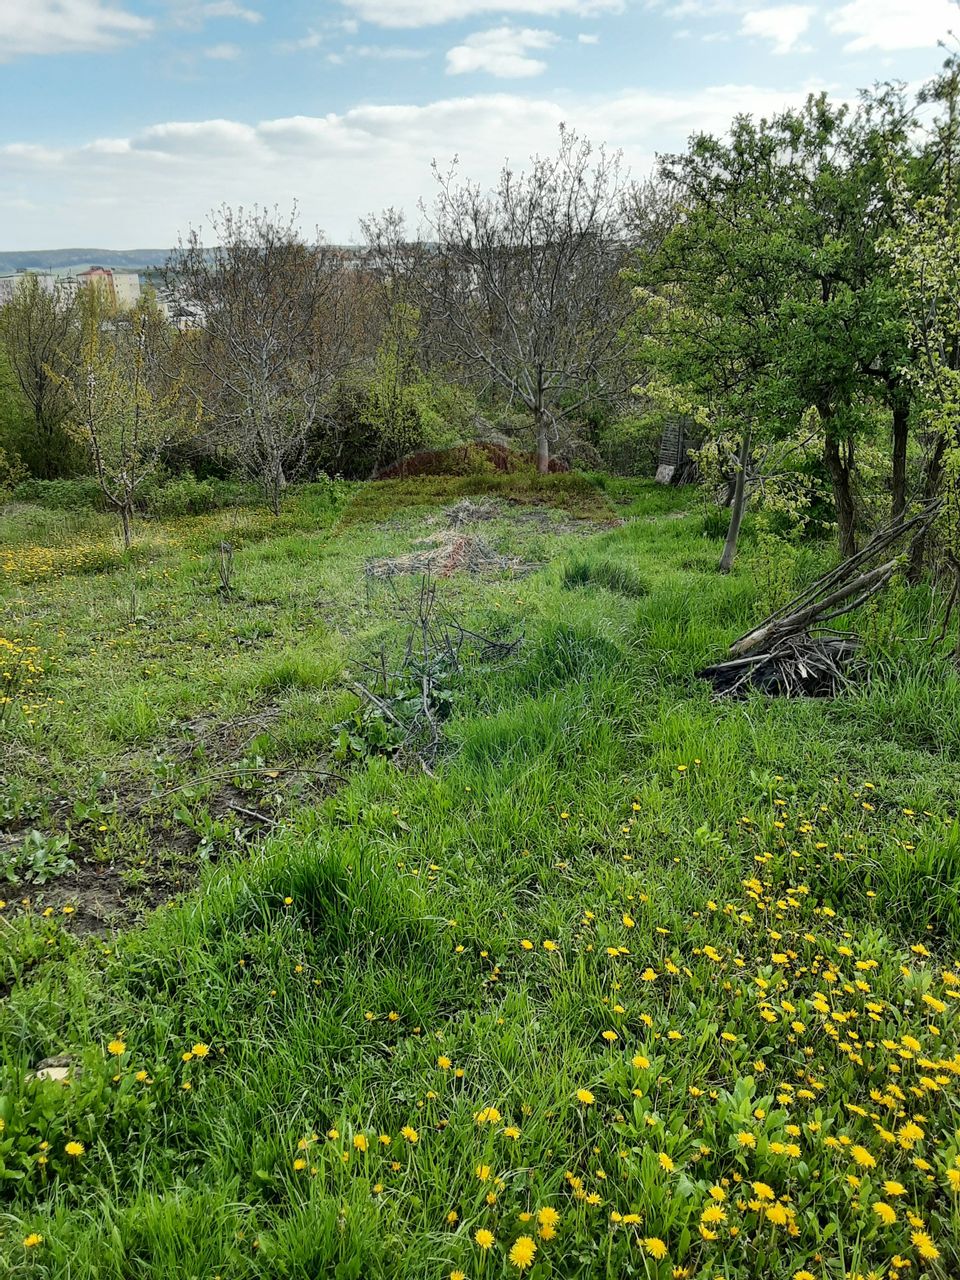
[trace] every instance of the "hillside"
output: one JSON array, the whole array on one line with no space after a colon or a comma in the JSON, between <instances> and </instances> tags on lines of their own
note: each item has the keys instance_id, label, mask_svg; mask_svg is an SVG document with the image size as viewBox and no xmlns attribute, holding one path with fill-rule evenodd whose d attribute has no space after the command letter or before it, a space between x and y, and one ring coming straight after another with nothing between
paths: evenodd
<instances>
[{"instance_id":1,"label":"hillside","mask_svg":"<svg viewBox=\"0 0 960 1280\"><path fill-rule=\"evenodd\" d=\"M28 251L0 251L0 274L11 273L22 270L51 270L59 272L68 272L86 269L92 265L98 265L118 271L139 271L162 266L168 257L170 249L147 249L111 250L92 248L56 249Z\"/></svg>"},{"instance_id":2,"label":"hillside","mask_svg":"<svg viewBox=\"0 0 960 1280\"><path fill-rule=\"evenodd\" d=\"M960 680L950 664L877 636L870 680L831 699L716 701L692 673L765 609L763 560L748 548L731 576L715 573L719 548L689 492L572 474L523 481L509 475L314 487L293 494L279 520L256 508L143 523L127 556L106 516L19 505L1 519L3 642L26 683L4 727L3 848L10 888L0 911L1 1033L8 1092L0 1099L3 1274L83 1280L168 1280L173 1276L410 1278L482 1277L811 1280L898 1274L941 1280L960 1274L957 1118L960 1047L958 863L960 856ZM423 569L437 573L425 652ZM400 746L426 687L432 712ZM218 550L226 537L235 549L224 592ZM799 570L808 575L828 551L810 548Z\"/></svg>"}]
</instances>

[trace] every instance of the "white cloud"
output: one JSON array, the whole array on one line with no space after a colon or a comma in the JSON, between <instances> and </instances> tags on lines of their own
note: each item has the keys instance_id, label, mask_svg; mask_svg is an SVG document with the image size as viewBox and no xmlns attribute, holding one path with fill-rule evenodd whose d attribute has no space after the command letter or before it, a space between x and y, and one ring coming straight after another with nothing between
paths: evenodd
<instances>
[{"instance_id":1,"label":"white cloud","mask_svg":"<svg viewBox=\"0 0 960 1280\"><path fill-rule=\"evenodd\" d=\"M340 0L362 19L386 27L420 27L467 19L484 14L522 14L546 17L569 15L589 16L604 12L619 12L625 7L626 0Z\"/></svg>"},{"instance_id":2,"label":"white cloud","mask_svg":"<svg viewBox=\"0 0 960 1280\"><path fill-rule=\"evenodd\" d=\"M760 10L754 10L744 14L741 25L741 33L747 36L756 37L770 41L775 55L806 51L799 43L800 39L807 30L815 11L814 6L801 4L783 4Z\"/></svg>"},{"instance_id":3,"label":"white cloud","mask_svg":"<svg viewBox=\"0 0 960 1280\"><path fill-rule=\"evenodd\" d=\"M875 49L896 51L907 48L933 47L952 28L960 26L960 12L952 0L850 0L826 18L831 30L841 36L851 37L845 46L846 51L857 52Z\"/></svg>"},{"instance_id":4,"label":"white cloud","mask_svg":"<svg viewBox=\"0 0 960 1280\"><path fill-rule=\"evenodd\" d=\"M102 0L0 0L0 63L25 54L50 54L109 49L129 40L145 36L154 29L151 21Z\"/></svg>"},{"instance_id":5,"label":"white cloud","mask_svg":"<svg viewBox=\"0 0 960 1280\"><path fill-rule=\"evenodd\" d=\"M208 59L219 61L231 61L239 59L242 55L242 50L238 45L224 42L211 46L203 50L203 56Z\"/></svg>"},{"instance_id":6,"label":"white cloud","mask_svg":"<svg viewBox=\"0 0 960 1280\"><path fill-rule=\"evenodd\" d=\"M528 56L530 51L545 50L557 43L557 36L548 31L505 25L471 35L461 44L450 49L446 56L446 72L450 75L484 72L499 78L525 78L540 74L547 68L544 60Z\"/></svg>"},{"instance_id":7,"label":"white cloud","mask_svg":"<svg viewBox=\"0 0 960 1280\"><path fill-rule=\"evenodd\" d=\"M103 137L78 147L53 149L34 144L0 145L0 191L4 203L3 248L32 248L74 243L118 247L140 244L167 245L221 203L289 207L298 199L305 227L321 226L333 240L346 242L357 236L359 216L390 203L415 213L418 197L431 195L430 161L435 157L442 166L459 153L463 173L484 183L493 180L506 157L521 166L531 154L553 151L562 120L594 140L622 148L635 174L646 173L656 151L682 149L690 132L726 130L734 113L745 111L769 115L787 106L800 104L814 85L804 83L792 91L734 84L674 93L637 90L602 98L536 96L502 93L455 97L423 105L360 106L347 112L266 120L254 125L226 119L159 123L131 136Z\"/></svg>"},{"instance_id":8,"label":"white cloud","mask_svg":"<svg viewBox=\"0 0 960 1280\"><path fill-rule=\"evenodd\" d=\"M592 46L599 44L599 36L596 34L580 33L577 38L579 44Z\"/></svg>"},{"instance_id":9,"label":"white cloud","mask_svg":"<svg viewBox=\"0 0 960 1280\"><path fill-rule=\"evenodd\" d=\"M262 14L255 10L243 6L231 0L212 0L212 2L200 5L198 11L201 18L219 18L234 19L256 25L262 21Z\"/></svg>"}]
</instances>

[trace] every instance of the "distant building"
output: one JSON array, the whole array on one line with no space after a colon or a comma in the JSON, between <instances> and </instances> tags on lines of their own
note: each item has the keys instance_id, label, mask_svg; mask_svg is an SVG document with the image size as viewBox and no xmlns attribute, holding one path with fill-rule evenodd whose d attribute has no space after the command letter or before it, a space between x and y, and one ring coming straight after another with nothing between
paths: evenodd
<instances>
[{"instance_id":1,"label":"distant building","mask_svg":"<svg viewBox=\"0 0 960 1280\"><path fill-rule=\"evenodd\" d=\"M14 273L0 276L0 307L13 300L19 288L27 281L31 279L36 279L41 290L52 296L57 285L59 279L51 273L25 270Z\"/></svg>"},{"instance_id":2,"label":"distant building","mask_svg":"<svg viewBox=\"0 0 960 1280\"><path fill-rule=\"evenodd\" d=\"M118 307L122 309L129 309L136 306L141 296L141 286L139 274L133 272L112 272L115 300Z\"/></svg>"}]
</instances>

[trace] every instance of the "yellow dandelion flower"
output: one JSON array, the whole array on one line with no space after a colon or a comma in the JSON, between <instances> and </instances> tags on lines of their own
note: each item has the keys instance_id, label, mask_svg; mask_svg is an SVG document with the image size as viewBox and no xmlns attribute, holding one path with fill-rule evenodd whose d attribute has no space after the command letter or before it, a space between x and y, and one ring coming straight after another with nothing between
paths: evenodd
<instances>
[{"instance_id":1,"label":"yellow dandelion flower","mask_svg":"<svg viewBox=\"0 0 960 1280\"><path fill-rule=\"evenodd\" d=\"M27 1249L35 1248L43 1242L44 1238L42 1234L34 1232L26 1236L23 1240L23 1247Z\"/></svg>"},{"instance_id":2,"label":"yellow dandelion flower","mask_svg":"<svg viewBox=\"0 0 960 1280\"><path fill-rule=\"evenodd\" d=\"M417 1130L411 1126L407 1125L401 1129L401 1136L409 1143L414 1144L418 1142L419 1138L419 1134Z\"/></svg>"},{"instance_id":3,"label":"yellow dandelion flower","mask_svg":"<svg viewBox=\"0 0 960 1280\"><path fill-rule=\"evenodd\" d=\"M521 1271L531 1267L537 1247L531 1236L523 1235L518 1238L510 1249L509 1258L512 1265Z\"/></svg>"},{"instance_id":4,"label":"yellow dandelion flower","mask_svg":"<svg viewBox=\"0 0 960 1280\"><path fill-rule=\"evenodd\" d=\"M940 1255L939 1251L934 1244L929 1234L924 1231L917 1230L911 1233L911 1239L913 1244L921 1258L932 1261L938 1259Z\"/></svg>"},{"instance_id":5,"label":"yellow dandelion flower","mask_svg":"<svg viewBox=\"0 0 960 1280\"><path fill-rule=\"evenodd\" d=\"M595 1101L595 1095L588 1089L582 1088L577 1091L577 1098L579 1102L585 1106L593 1105Z\"/></svg>"},{"instance_id":6,"label":"yellow dandelion flower","mask_svg":"<svg viewBox=\"0 0 960 1280\"><path fill-rule=\"evenodd\" d=\"M495 1238L492 1232L485 1228L478 1228L474 1235L474 1239L477 1245L483 1250L489 1250L495 1242Z\"/></svg>"},{"instance_id":7,"label":"yellow dandelion flower","mask_svg":"<svg viewBox=\"0 0 960 1280\"><path fill-rule=\"evenodd\" d=\"M113 1056L122 1056L126 1049L126 1043L121 1039L117 1038L110 1041L107 1047L108 1053Z\"/></svg>"},{"instance_id":8,"label":"yellow dandelion flower","mask_svg":"<svg viewBox=\"0 0 960 1280\"><path fill-rule=\"evenodd\" d=\"M72 1158L79 1158L85 1154L85 1147L83 1143L78 1141L73 1140L66 1143L64 1150L67 1155Z\"/></svg>"},{"instance_id":9,"label":"yellow dandelion flower","mask_svg":"<svg viewBox=\"0 0 960 1280\"><path fill-rule=\"evenodd\" d=\"M647 1237L642 1241L644 1249L657 1261L660 1261L666 1257L668 1252L668 1248L662 1239L655 1237Z\"/></svg>"}]
</instances>

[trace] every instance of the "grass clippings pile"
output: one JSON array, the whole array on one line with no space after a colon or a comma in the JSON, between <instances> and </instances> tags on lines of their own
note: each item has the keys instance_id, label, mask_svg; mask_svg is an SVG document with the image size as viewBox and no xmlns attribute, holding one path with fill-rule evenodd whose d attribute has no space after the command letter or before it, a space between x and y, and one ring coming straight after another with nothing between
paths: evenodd
<instances>
[{"instance_id":1,"label":"grass clippings pile","mask_svg":"<svg viewBox=\"0 0 960 1280\"><path fill-rule=\"evenodd\" d=\"M425 575L436 578L447 578L458 571L475 575L509 573L518 576L535 571L540 566L512 556L500 554L478 535L464 533L455 528L436 532L416 549L406 555L370 561L366 567L366 573L373 578L389 579L401 575Z\"/></svg>"}]
</instances>

